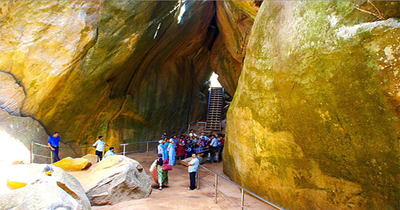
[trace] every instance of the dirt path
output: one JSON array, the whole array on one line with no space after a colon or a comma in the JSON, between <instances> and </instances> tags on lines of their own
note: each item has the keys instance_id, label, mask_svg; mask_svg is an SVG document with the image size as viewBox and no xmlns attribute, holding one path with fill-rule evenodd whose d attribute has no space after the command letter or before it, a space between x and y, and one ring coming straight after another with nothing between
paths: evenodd
<instances>
[{"instance_id":1,"label":"dirt path","mask_svg":"<svg viewBox=\"0 0 400 210\"><path fill-rule=\"evenodd\" d=\"M141 209L182 209L186 208L191 209L240 209L240 206L218 194L218 204L214 204L215 196L215 190L200 180L200 190L185 190L189 184L189 179L187 169L187 167L177 164L169 174L169 186L160 191L157 187L152 178L153 183L152 187L153 189L151 194L148 198L138 199L122 202L114 205L100 206L93 207L94 210ZM151 151L148 156L147 153L136 153L127 156L140 162L150 176L149 169L151 164L156 158L156 151ZM220 179L218 187L225 193L232 197L240 203L240 192L238 188L221 179ZM246 195L245 198L245 204L248 209L274 209L250 196ZM200 176L209 182L214 183L214 175L208 172L204 170L200 170ZM209 164L204 165L220 174L224 175L222 171L222 163Z\"/></svg>"}]
</instances>

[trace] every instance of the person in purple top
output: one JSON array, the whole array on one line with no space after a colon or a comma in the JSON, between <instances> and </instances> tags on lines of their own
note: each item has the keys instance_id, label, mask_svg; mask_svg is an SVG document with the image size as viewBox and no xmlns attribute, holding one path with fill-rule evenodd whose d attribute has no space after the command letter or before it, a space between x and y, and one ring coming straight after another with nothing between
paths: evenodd
<instances>
[{"instance_id":1,"label":"person in purple top","mask_svg":"<svg viewBox=\"0 0 400 210\"><path fill-rule=\"evenodd\" d=\"M60 160L59 155L58 157L59 151L59 145L60 139L59 132L54 132L53 135L48 138L48 145L53 154L53 163L54 163Z\"/></svg>"}]
</instances>

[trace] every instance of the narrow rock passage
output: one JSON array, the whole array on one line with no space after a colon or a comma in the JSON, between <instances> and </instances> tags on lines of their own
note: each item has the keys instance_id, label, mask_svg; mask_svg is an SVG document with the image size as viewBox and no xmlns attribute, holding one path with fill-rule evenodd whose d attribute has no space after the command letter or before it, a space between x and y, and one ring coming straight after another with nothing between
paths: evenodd
<instances>
[{"instance_id":1,"label":"narrow rock passage","mask_svg":"<svg viewBox=\"0 0 400 210\"><path fill-rule=\"evenodd\" d=\"M226 198L218 194L218 204L214 204L214 190L210 187L200 180L200 189L191 191L189 190L184 190L188 187L189 181L187 167L177 164L169 174L169 186L165 188L161 191L157 189L157 185L153 182L152 186L153 190L151 194L148 198L140 199L136 199L119 203L115 205L99 206L94 206L93 209L98 210L121 209L159 209L163 208L170 209L181 209L185 208L194 209L240 209L240 206ZM156 158L156 151L151 151L148 156L147 153L134 153L127 156L140 162L150 176L149 169L151 164ZM240 192L238 188L220 179L219 186L226 193L231 196L239 202L240 202ZM266 205L247 195L246 194L245 200L247 209L274 209ZM213 184L215 176L210 173L200 169L200 176ZM223 175L222 168L222 163L217 163L213 164L206 164L205 166Z\"/></svg>"}]
</instances>

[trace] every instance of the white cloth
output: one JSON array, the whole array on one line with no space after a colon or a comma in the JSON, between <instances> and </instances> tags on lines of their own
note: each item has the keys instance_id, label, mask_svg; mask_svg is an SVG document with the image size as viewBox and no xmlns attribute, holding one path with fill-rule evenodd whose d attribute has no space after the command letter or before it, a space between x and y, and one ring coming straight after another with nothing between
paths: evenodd
<instances>
[{"instance_id":1,"label":"white cloth","mask_svg":"<svg viewBox=\"0 0 400 210\"><path fill-rule=\"evenodd\" d=\"M96 146L96 151L100 151L103 152L104 148L105 142L99 139L100 140L98 140L92 145L95 146Z\"/></svg>"},{"instance_id":2,"label":"white cloth","mask_svg":"<svg viewBox=\"0 0 400 210\"><path fill-rule=\"evenodd\" d=\"M191 137L193 136L197 137L197 134L193 133L189 133L190 138Z\"/></svg>"},{"instance_id":3,"label":"white cloth","mask_svg":"<svg viewBox=\"0 0 400 210\"><path fill-rule=\"evenodd\" d=\"M106 157L115 155L116 154L112 151L110 150L106 152L104 156L105 159Z\"/></svg>"}]
</instances>

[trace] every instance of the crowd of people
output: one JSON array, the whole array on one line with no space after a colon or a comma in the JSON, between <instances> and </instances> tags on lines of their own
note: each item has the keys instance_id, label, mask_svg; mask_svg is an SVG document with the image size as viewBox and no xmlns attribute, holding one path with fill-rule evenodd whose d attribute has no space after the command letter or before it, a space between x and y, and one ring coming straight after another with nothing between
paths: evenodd
<instances>
[{"instance_id":1,"label":"crowd of people","mask_svg":"<svg viewBox=\"0 0 400 210\"><path fill-rule=\"evenodd\" d=\"M201 133L201 135L197 135L192 129L188 136L182 135L178 138L175 135L168 139L166 132L162 136L162 140L159 141L157 158L153 163L156 172L158 176L157 181L159 185L159 189L162 190L162 187L168 185L168 170L173 169L166 169L166 166L170 167L175 165L177 159L181 160L192 157L191 161L188 164L188 171L190 175L190 186L188 190L195 190L195 178L198 171L199 160L198 155L202 156L203 158L207 158L207 161L213 163L221 161L225 141L223 136L213 134L209 136L205 135L205 133ZM58 155L59 151L60 136L58 132L54 132L52 136L49 137L48 141L48 145L53 154L53 163L59 161L60 159ZM102 161L104 149L107 145L104 141L103 136L99 136L97 141L92 146L96 148L96 154L98 157L98 161ZM115 155L115 148L110 146L109 151L106 152L105 157Z\"/></svg>"},{"instance_id":2,"label":"crowd of people","mask_svg":"<svg viewBox=\"0 0 400 210\"><path fill-rule=\"evenodd\" d=\"M158 148L158 157L153 164L157 166L157 170L159 189L162 190L162 187L168 185L168 170L165 170L165 165L169 165L174 166L177 159L182 160L192 156L192 159L189 163L188 171L190 175L190 186L187 190L194 190L195 182L195 178L199 164L198 155L200 155L204 158L207 158L207 161L213 163L218 162L222 160L222 154L225 141L223 136L213 134L208 137L203 132L201 135L197 135L192 129L188 136L182 135L178 138L176 136L172 136L169 140L166 133L163 133L162 138L159 142Z\"/></svg>"},{"instance_id":3,"label":"crowd of people","mask_svg":"<svg viewBox=\"0 0 400 210\"><path fill-rule=\"evenodd\" d=\"M175 165L175 159L182 160L192 156L192 154L197 154L202 156L208 160L206 161L213 163L218 162L222 160L222 154L225 141L223 135L217 135L213 134L209 136L206 136L205 133L201 133L201 135L197 135L192 129L188 136L182 135L178 138L176 136L172 136L169 140L165 132L162 136L163 139L159 141L158 149L158 153L161 154L163 159L168 159L171 165Z\"/></svg>"}]
</instances>

